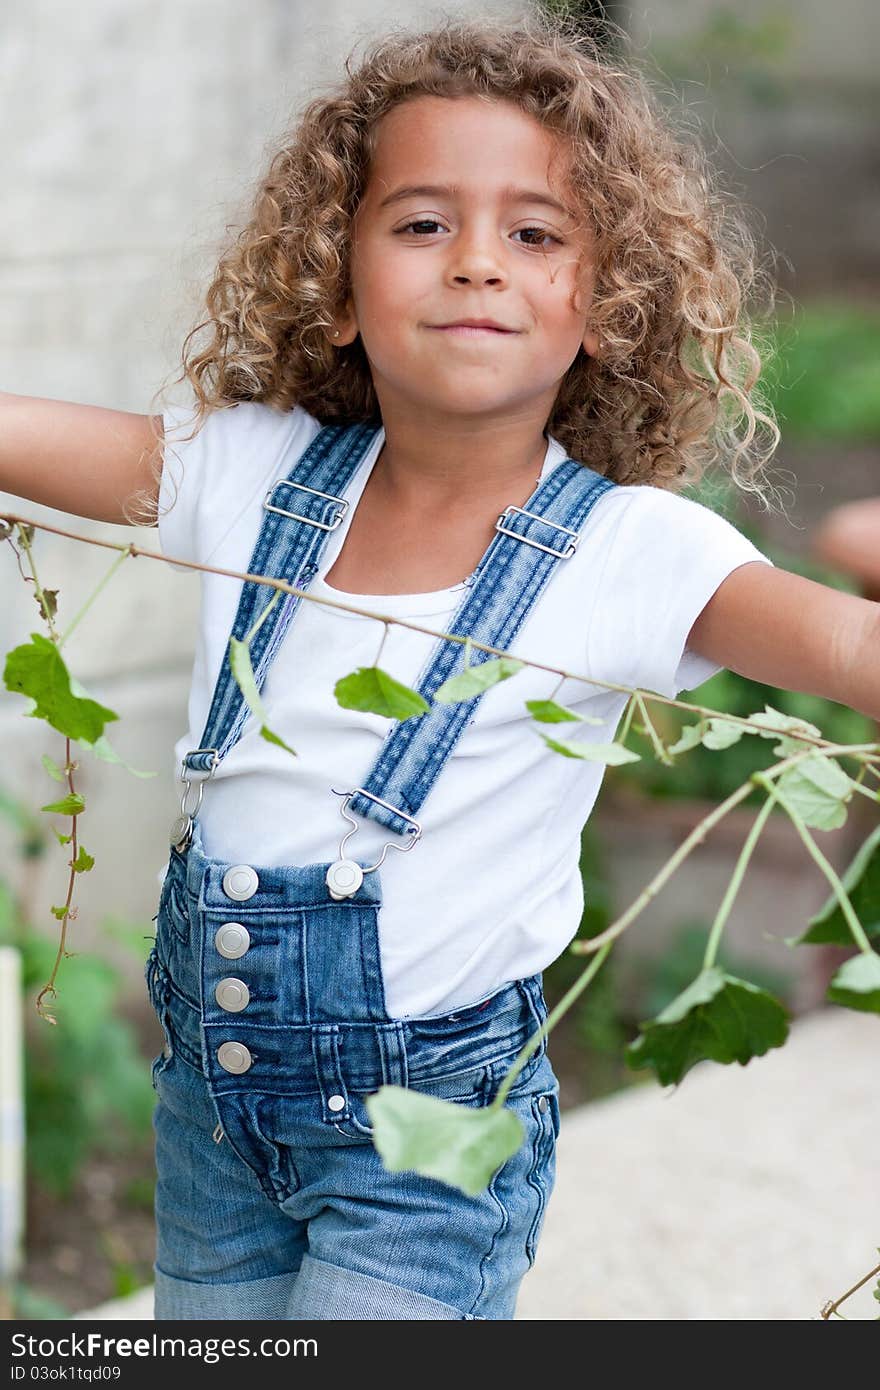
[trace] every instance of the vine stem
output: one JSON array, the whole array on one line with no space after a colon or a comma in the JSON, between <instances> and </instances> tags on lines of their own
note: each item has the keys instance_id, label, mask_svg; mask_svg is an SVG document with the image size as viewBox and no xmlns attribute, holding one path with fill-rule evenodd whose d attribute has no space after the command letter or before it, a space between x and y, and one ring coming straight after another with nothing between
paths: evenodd
<instances>
[{"instance_id":1,"label":"vine stem","mask_svg":"<svg viewBox=\"0 0 880 1390\"><path fill-rule=\"evenodd\" d=\"M821 1311L821 1317L825 1320L829 1319L832 1315L843 1302L872 1278L880 1273L880 1264L878 1264L853 1286L836 1300L825 1305Z\"/></svg>"},{"instance_id":2,"label":"vine stem","mask_svg":"<svg viewBox=\"0 0 880 1390\"><path fill-rule=\"evenodd\" d=\"M72 857L69 861L70 871L67 894L62 917L58 948L49 979L36 996L35 1005L37 1013L54 1026L57 1021L52 1014L47 1012L43 1002L46 995L56 996L55 982L60 964L66 953L67 931L76 876L74 865L78 857L77 822L77 812L71 817L71 831L69 842L72 846ZM35 588L51 636L58 648L62 644L54 625L49 605L37 574L35 561L25 525L19 522L19 540L26 554ZM70 795L77 795L72 774L79 765L71 761L71 740L67 736L65 746L65 768ZM125 557L124 553L113 563L111 573Z\"/></svg>"},{"instance_id":3,"label":"vine stem","mask_svg":"<svg viewBox=\"0 0 880 1390\"><path fill-rule=\"evenodd\" d=\"M714 965L722 933L743 878L751 856L776 799L776 789L771 786L770 793L757 815L737 861L730 881L711 927L703 963L703 970L709 969Z\"/></svg>"},{"instance_id":4,"label":"vine stem","mask_svg":"<svg viewBox=\"0 0 880 1390\"><path fill-rule=\"evenodd\" d=\"M796 810L780 791L776 787L774 794L780 805L788 814L810 854L824 874L831 886L856 943L862 952L869 955L874 954L871 944L856 914L840 879L827 859L822 853L806 825ZM769 787L766 774L756 772L751 779L760 785Z\"/></svg>"},{"instance_id":5,"label":"vine stem","mask_svg":"<svg viewBox=\"0 0 880 1390\"><path fill-rule=\"evenodd\" d=\"M755 782L760 780L761 774L753 774L750 778L700 822L626 911L602 933L590 939L573 942L569 948L574 955L592 953L607 942L616 939L646 907L684 860L718 822L751 793ZM806 749L791 755L763 774L764 779L777 778L789 768L794 766L810 755L825 756L860 752L866 748L873 749L876 744L863 745L828 745L822 749ZM776 789L771 789L782 805L782 798Z\"/></svg>"},{"instance_id":6,"label":"vine stem","mask_svg":"<svg viewBox=\"0 0 880 1390\"><path fill-rule=\"evenodd\" d=\"M608 943L596 955L587 968L583 971L549 1014L541 1027L526 1043L506 1074L492 1103L492 1107L500 1109L516 1078L529 1058L543 1039L564 1015L595 976L609 953L612 943Z\"/></svg>"},{"instance_id":7,"label":"vine stem","mask_svg":"<svg viewBox=\"0 0 880 1390\"><path fill-rule=\"evenodd\" d=\"M127 546L112 564L107 572L74 618L64 634L58 639L57 644L60 650L68 639L75 628L88 611L99 595L122 564L132 553L132 546Z\"/></svg>"},{"instance_id":8,"label":"vine stem","mask_svg":"<svg viewBox=\"0 0 880 1390\"><path fill-rule=\"evenodd\" d=\"M58 636L47 599L38 578L32 548L27 533L27 528L29 524L18 521L19 541L26 554L28 563L35 588L35 592L53 641L58 644Z\"/></svg>"},{"instance_id":9,"label":"vine stem","mask_svg":"<svg viewBox=\"0 0 880 1390\"><path fill-rule=\"evenodd\" d=\"M134 558L141 557L180 568L264 585L305 600L448 641L463 644L497 657L515 657L515 653L475 641L468 636L442 632L410 621L319 596L301 589L282 580L246 572L206 565L150 551L134 545L102 540L97 537L85 536L54 526L7 513L0 516L0 521L31 527L87 544L124 552ZM721 713L710 708L619 684L586 677L581 674L523 657L517 657L526 667L545 671L593 688L613 691L681 710L685 714L716 718L754 732L757 727L747 717ZM880 763L880 743L845 746L834 751L866 751L870 756L864 759L865 763ZM826 751L823 740L806 733L789 732L785 735L819 751Z\"/></svg>"}]
</instances>

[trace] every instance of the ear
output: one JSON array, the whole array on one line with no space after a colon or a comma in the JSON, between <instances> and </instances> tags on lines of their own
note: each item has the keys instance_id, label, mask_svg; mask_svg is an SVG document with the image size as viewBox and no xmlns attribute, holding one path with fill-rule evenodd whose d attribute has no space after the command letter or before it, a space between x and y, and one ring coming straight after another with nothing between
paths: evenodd
<instances>
[{"instance_id":1,"label":"ear","mask_svg":"<svg viewBox=\"0 0 880 1390\"><path fill-rule=\"evenodd\" d=\"M588 330L583 336L582 343L586 353L592 357L597 357L600 344L600 337L594 330Z\"/></svg>"},{"instance_id":2,"label":"ear","mask_svg":"<svg viewBox=\"0 0 880 1390\"><path fill-rule=\"evenodd\" d=\"M349 345L357 337L359 330L357 319L352 298L349 296L343 309L333 316L333 327L327 331L332 346L339 347ZM338 330L337 335L333 334L334 329Z\"/></svg>"}]
</instances>

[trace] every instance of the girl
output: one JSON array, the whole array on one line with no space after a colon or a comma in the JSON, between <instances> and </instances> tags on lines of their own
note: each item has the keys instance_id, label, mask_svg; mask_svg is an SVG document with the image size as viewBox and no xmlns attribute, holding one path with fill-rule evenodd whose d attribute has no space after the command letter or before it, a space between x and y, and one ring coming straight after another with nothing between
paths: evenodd
<instances>
[{"instance_id":1,"label":"girl","mask_svg":"<svg viewBox=\"0 0 880 1390\"><path fill-rule=\"evenodd\" d=\"M581 921L580 836L601 784L601 762L560 757L538 735L524 702L552 697L584 717L582 741L610 742L627 697L588 678L677 695L722 668L880 713L877 606L778 570L726 520L677 492L720 454L739 485L763 498L761 473L779 432L754 400L760 361L740 317L753 266L748 234L733 213L726 221L700 156L672 133L644 82L563 22L458 23L382 39L333 92L312 101L271 162L245 229L223 257L207 295L207 342L185 341L182 363L197 405L154 418L17 398L7 401L0 486L51 505L109 521L153 519L168 557L287 579L324 603L289 598L268 608L266 587L206 572L186 735L176 744L185 795L172 838L146 980L167 1041L153 1065L157 1170L156 1318L509 1319L536 1249L555 1174L559 1087L543 1042L508 1093L527 1138L477 1198L432 1178L386 1170L372 1142L366 1097L388 1083L473 1106L488 1105L515 1056L547 1016L541 973L566 947ZM468 702L431 702L438 685L463 667L462 645L436 637L455 632L537 663ZM375 664L423 693L430 713L397 722L335 700L339 678ZM260 736L229 669L230 638L246 637L272 727L296 753Z\"/></svg>"}]
</instances>

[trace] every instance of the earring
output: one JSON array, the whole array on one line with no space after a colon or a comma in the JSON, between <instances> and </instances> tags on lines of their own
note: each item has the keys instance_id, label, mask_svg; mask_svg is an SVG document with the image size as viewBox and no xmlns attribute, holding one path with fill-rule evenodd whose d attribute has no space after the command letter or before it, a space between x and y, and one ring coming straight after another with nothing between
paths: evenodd
<instances>
[{"instance_id":1,"label":"earring","mask_svg":"<svg viewBox=\"0 0 880 1390\"><path fill-rule=\"evenodd\" d=\"M338 329L334 330L333 335L334 338L338 338L339 334L339 330Z\"/></svg>"}]
</instances>

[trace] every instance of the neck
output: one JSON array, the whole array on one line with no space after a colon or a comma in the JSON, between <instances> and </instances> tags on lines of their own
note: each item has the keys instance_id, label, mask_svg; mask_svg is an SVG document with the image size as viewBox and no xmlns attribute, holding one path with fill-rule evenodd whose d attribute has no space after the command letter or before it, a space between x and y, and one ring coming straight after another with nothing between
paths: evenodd
<instances>
[{"instance_id":1,"label":"neck","mask_svg":"<svg viewBox=\"0 0 880 1390\"><path fill-rule=\"evenodd\" d=\"M381 490L388 501L402 510L448 509L456 505L467 507L523 491L531 492L538 482L549 444L540 421L477 424L470 422L427 430L421 422L385 421L385 440L373 471L372 486Z\"/></svg>"}]
</instances>

